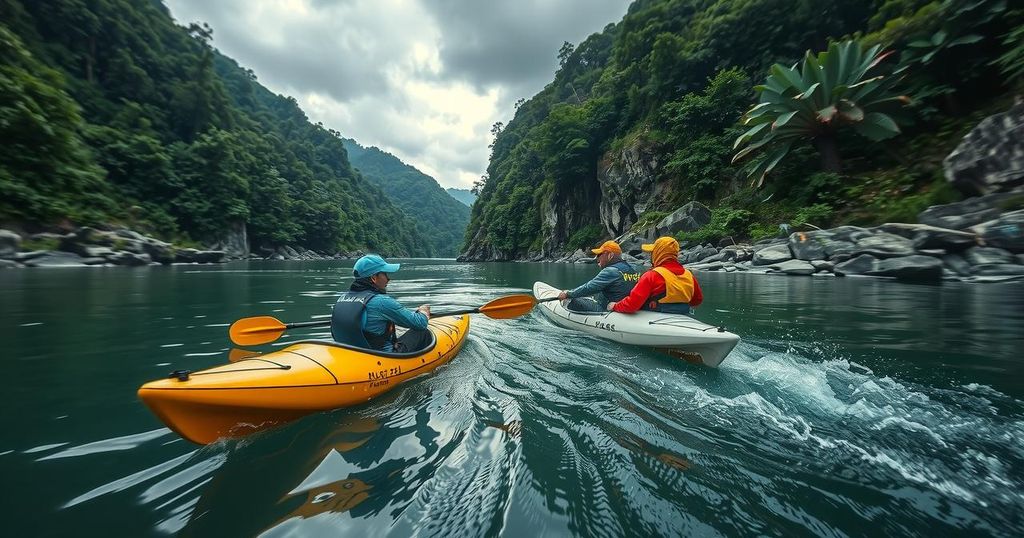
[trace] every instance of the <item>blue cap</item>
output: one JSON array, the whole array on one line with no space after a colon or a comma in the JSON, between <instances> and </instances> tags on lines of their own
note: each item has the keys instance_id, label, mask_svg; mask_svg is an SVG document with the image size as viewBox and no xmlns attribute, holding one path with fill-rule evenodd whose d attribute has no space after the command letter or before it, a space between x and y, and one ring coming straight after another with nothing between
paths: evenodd
<instances>
[{"instance_id":1,"label":"blue cap","mask_svg":"<svg viewBox=\"0 0 1024 538\"><path fill-rule=\"evenodd\" d=\"M381 272L392 273L396 272L400 269L400 264L391 264L386 262L380 255L373 254L363 256L356 261L353 268L354 275L358 278L368 277Z\"/></svg>"}]
</instances>

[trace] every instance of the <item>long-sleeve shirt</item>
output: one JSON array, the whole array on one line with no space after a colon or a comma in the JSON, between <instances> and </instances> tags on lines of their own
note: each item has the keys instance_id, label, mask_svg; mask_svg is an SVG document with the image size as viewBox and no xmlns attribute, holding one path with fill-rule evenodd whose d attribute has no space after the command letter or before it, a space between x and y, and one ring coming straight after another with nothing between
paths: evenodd
<instances>
[{"instance_id":1,"label":"long-sleeve shirt","mask_svg":"<svg viewBox=\"0 0 1024 538\"><path fill-rule=\"evenodd\" d=\"M428 326L428 319L425 314L404 307L396 300L388 295L380 294L375 296L367 302L364 312L363 329L373 334L384 334L387 329L387 322L393 322L396 326L414 329L425 330ZM390 341L385 344L385 351L390 351L391 345Z\"/></svg>"},{"instance_id":2,"label":"long-sleeve shirt","mask_svg":"<svg viewBox=\"0 0 1024 538\"><path fill-rule=\"evenodd\" d=\"M665 280L659 273L653 270L649 270L643 274L629 296L616 303L613 310L622 313L631 313L640 310L652 297L665 293L666 289ZM693 278L694 287L692 297L688 304L692 307L700 305L703 300L702 292L696 278ZM687 270L674 259L664 262L661 266L669 270L676 275L684 275Z\"/></svg>"},{"instance_id":3,"label":"long-sleeve shirt","mask_svg":"<svg viewBox=\"0 0 1024 538\"><path fill-rule=\"evenodd\" d=\"M622 280L622 273L617 269L609 266L604 268L589 281L571 290L567 291L567 297L572 298L587 297L604 291L610 285Z\"/></svg>"}]
</instances>

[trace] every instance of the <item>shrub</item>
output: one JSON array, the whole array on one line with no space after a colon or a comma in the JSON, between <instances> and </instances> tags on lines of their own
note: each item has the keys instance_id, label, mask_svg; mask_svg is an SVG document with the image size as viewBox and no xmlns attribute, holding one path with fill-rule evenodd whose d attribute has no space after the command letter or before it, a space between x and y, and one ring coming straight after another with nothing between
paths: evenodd
<instances>
[{"instance_id":1,"label":"shrub","mask_svg":"<svg viewBox=\"0 0 1024 538\"><path fill-rule=\"evenodd\" d=\"M604 235L604 230L600 225L589 225L576 231L567 241L566 246L568 249L575 250L589 245L596 244Z\"/></svg>"},{"instance_id":2,"label":"shrub","mask_svg":"<svg viewBox=\"0 0 1024 538\"><path fill-rule=\"evenodd\" d=\"M724 207L720 207L712 210L712 217L709 224L693 232L680 232L676 237L679 241L694 244L713 243L725 237L740 237L745 235L754 214L749 210Z\"/></svg>"},{"instance_id":3,"label":"shrub","mask_svg":"<svg viewBox=\"0 0 1024 538\"><path fill-rule=\"evenodd\" d=\"M833 208L826 204L816 204L809 206L800 208L791 222L790 225L795 228L801 227L809 224L815 227L822 228L826 228L832 221L834 214Z\"/></svg>"}]
</instances>

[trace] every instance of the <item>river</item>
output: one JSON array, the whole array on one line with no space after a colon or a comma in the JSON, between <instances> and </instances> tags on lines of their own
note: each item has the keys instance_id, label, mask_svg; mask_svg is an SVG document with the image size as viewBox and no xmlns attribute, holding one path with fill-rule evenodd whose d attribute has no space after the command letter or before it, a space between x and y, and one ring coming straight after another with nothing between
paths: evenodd
<instances>
[{"instance_id":1,"label":"river","mask_svg":"<svg viewBox=\"0 0 1024 538\"><path fill-rule=\"evenodd\" d=\"M739 334L744 339L718 370L688 364L648 350L615 344L556 327L536 312L512 321L473 316L468 343L452 362L359 407L315 415L276 429L203 447L186 442L162 425L136 398L137 386L177 369L198 369L226 362L228 325L238 317L267 314L292 322L326 315L338 290L347 285L351 262L238 262L220 266L0 270L0 362L6 375L0 448L5 536L409 535L602 536L635 535L700 536L1022 535L1024 519L1024 283L913 285L876 280L699 273L706 300L695 316ZM479 305L501 295L527 291L537 279L568 288L592 276L595 266L527 263L461 264L443 260L407 260L388 289L406 305ZM329 334L297 331L278 343Z\"/></svg>"}]
</instances>

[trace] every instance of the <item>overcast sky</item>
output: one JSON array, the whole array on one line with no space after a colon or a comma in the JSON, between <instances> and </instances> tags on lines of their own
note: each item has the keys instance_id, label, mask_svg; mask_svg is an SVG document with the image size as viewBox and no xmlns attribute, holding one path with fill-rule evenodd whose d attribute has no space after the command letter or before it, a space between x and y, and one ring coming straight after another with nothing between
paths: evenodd
<instances>
[{"instance_id":1,"label":"overcast sky","mask_svg":"<svg viewBox=\"0 0 1024 538\"><path fill-rule=\"evenodd\" d=\"M260 82L274 92L294 96L312 121L319 121L364 145L381 147L437 179L442 186L467 188L486 171L492 123L510 121L516 99L532 97L552 80L557 66L557 52L564 40L576 44L624 16L629 0L164 0L179 24L203 21L212 26L214 47L255 72Z\"/></svg>"}]
</instances>

